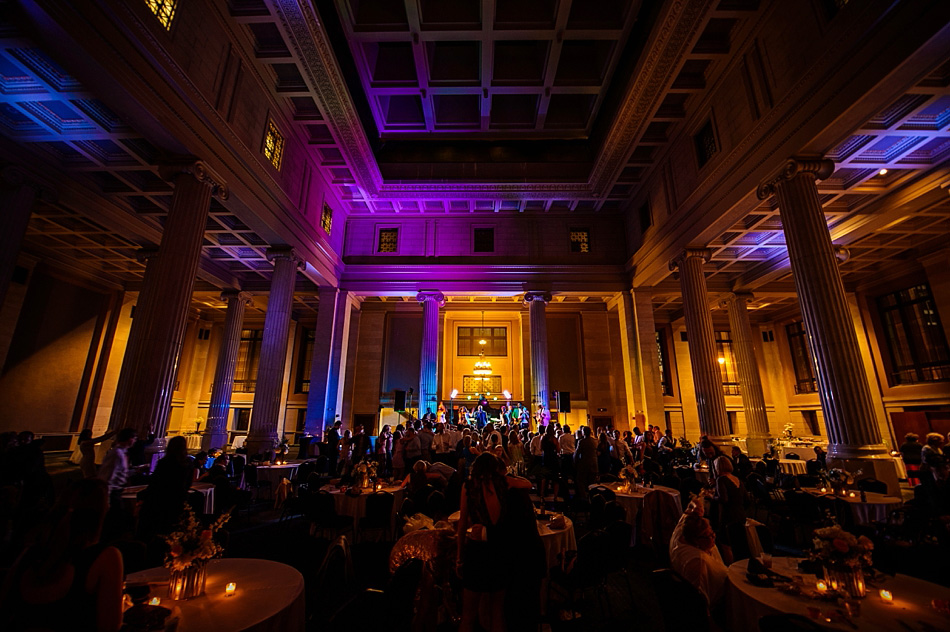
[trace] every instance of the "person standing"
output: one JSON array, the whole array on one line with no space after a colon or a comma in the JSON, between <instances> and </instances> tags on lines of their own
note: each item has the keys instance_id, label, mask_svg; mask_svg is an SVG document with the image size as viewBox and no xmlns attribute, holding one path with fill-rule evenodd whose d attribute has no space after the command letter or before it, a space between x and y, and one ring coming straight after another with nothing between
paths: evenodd
<instances>
[{"instance_id":1,"label":"person standing","mask_svg":"<svg viewBox=\"0 0 950 632\"><path fill-rule=\"evenodd\" d=\"M341 440L340 430L342 425L341 421L337 420L326 432L326 442L328 454L329 475L333 477L337 475L337 467L339 456L339 444Z\"/></svg>"},{"instance_id":2,"label":"person standing","mask_svg":"<svg viewBox=\"0 0 950 632\"><path fill-rule=\"evenodd\" d=\"M110 504L114 508L119 506L120 498L129 476L130 470L128 451L136 442L136 432L134 428L124 428L118 432L113 448L107 454L98 475L99 479L105 481L108 487Z\"/></svg>"},{"instance_id":3,"label":"person standing","mask_svg":"<svg viewBox=\"0 0 950 632\"><path fill-rule=\"evenodd\" d=\"M81 431L79 438L79 446L81 454L80 469L84 478L94 478L96 475L96 445L112 437L116 432L115 430L107 432L99 437L92 438L92 430L87 428Z\"/></svg>"},{"instance_id":4,"label":"person standing","mask_svg":"<svg viewBox=\"0 0 950 632\"><path fill-rule=\"evenodd\" d=\"M597 441L592 437L589 426L582 427L583 438L577 445L574 455L576 491L577 496L582 499L587 499L588 487L595 482L598 473L597 450Z\"/></svg>"}]
</instances>

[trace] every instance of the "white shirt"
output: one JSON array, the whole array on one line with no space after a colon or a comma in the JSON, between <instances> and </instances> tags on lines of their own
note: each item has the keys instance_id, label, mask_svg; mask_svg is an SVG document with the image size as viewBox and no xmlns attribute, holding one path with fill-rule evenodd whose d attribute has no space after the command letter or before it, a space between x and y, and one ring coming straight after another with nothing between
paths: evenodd
<instances>
[{"instance_id":1,"label":"white shirt","mask_svg":"<svg viewBox=\"0 0 950 632\"><path fill-rule=\"evenodd\" d=\"M531 456L542 456L541 441L541 435L537 433L531 440L529 446Z\"/></svg>"},{"instance_id":2,"label":"white shirt","mask_svg":"<svg viewBox=\"0 0 950 632\"><path fill-rule=\"evenodd\" d=\"M107 453L105 457L101 468L98 474L98 478L107 482L110 492L124 488L127 481L129 468L128 463L127 448L116 446Z\"/></svg>"},{"instance_id":3,"label":"white shirt","mask_svg":"<svg viewBox=\"0 0 950 632\"><path fill-rule=\"evenodd\" d=\"M686 542L683 538L683 525L687 514L684 513L674 531L670 544L670 553L671 567L705 596L708 604L713 605L720 601L724 596L728 583L728 570L723 562L717 547L713 546L711 552L706 552Z\"/></svg>"},{"instance_id":4,"label":"white shirt","mask_svg":"<svg viewBox=\"0 0 950 632\"><path fill-rule=\"evenodd\" d=\"M559 440L560 451L562 455L571 455L575 452L576 444L575 439L573 435L569 433L562 433Z\"/></svg>"},{"instance_id":5,"label":"white shirt","mask_svg":"<svg viewBox=\"0 0 950 632\"><path fill-rule=\"evenodd\" d=\"M436 454L442 454L451 452L454 448L457 442L452 441L450 435L446 432L434 435L432 444L432 448Z\"/></svg>"}]
</instances>

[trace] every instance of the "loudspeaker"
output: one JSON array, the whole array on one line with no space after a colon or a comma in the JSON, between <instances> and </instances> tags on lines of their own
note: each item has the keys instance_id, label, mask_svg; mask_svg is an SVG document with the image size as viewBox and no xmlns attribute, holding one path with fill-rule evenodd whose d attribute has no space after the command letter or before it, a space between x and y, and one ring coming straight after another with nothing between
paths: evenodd
<instances>
[{"instance_id":1,"label":"loudspeaker","mask_svg":"<svg viewBox=\"0 0 950 632\"><path fill-rule=\"evenodd\" d=\"M559 412L563 412L567 413L571 412L571 407L570 392L566 391L558 391L556 396L557 398L557 407Z\"/></svg>"},{"instance_id":2,"label":"loudspeaker","mask_svg":"<svg viewBox=\"0 0 950 632\"><path fill-rule=\"evenodd\" d=\"M394 408L395 412L405 412L406 408L406 391L402 390L394 390Z\"/></svg>"}]
</instances>

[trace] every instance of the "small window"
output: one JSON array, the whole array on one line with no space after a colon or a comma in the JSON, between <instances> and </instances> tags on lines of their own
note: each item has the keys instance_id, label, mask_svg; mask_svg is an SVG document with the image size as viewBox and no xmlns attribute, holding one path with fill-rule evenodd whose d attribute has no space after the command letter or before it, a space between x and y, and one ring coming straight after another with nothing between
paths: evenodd
<instances>
[{"instance_id":1,"label":"small window","mask_svg":"<svg viewBox=\"0 0 950 632\"><path fill-rule=\"evenodd\" d=\"M667 358L667 353L665 336L662 330L655 331L656 338L657 350L661 387L661 391L664 396L672 396L672 382L670 374L670 367Z\"/></svg>"},{"instance_id":2,"label":"small window","mask_svg":"<svg viewBox=\"0 0 950 632\"><path fill-rule=\"evenodd\" d=\"M458 356L477 356L483 351L486 356L501 357L507 356L507 327L468 327L458 327Z\"/></svg>"},{"instance_id":3,"label":"small window","mask_svg":"<svg viewBox=\"0 0 950 632\"><path fill-rule=\"evenodd\" d=\"M816 392L817 386L806 334L802 320L786 326L786 335L789 343L795 380L794 390L796 394L803 394Z\"/></svg>"},{"instance_id":4,"label":"small window","mask_svg":"<svg viewBox=\"0 0 950 632\"><path fill-rule=\"evenodd\" d=\"M715 331L715 338L718 355L717 360L720 367L723 389L725 395L739 395L739 385L736 366L732 348L731 335L729 331Z\"/></svg>"},{"instance_id":5,"label":"small window","mask_svg":"<svg viewBox=\"0 0 950 632\"><path fill-rule=\"evenodd\" d=\"M694 141L696 149L699 167L703 167L718 152L718 148L711 120L708 120L694 137Z\"/></svg>"},{"instance_id":6,"label":"small window","mask_svg":"<svg viewBox=\"0 0 950 632\"><path fill-rule=\"evenodd\" d=\"M380 229L378 236L378 247L377 252L382 253L396 253L398 244L398 228L388 228L386 229Z\"/></svg>"},{"instance_id":7,"label":"small window","mask_svg":"<svg viewBox=\"0 0 950 632\"><path fill-rule=\"evenodd\" d=\"M332 221L332 217L333 213L331 208L326 202L323 205L321 216L321 226L325 233L329 236L331 233Z\"/></svg>"},{"instance_id":8,"label":"small window","mask_svg":"<svg viewBox=\"0 0 950 632\"><path fill-rule=\"evenodd\" d=\"M233 387L233 392L254 392L256 387L256 381L263 337L263 329L244 329L241 334L234 376Z\"/></svg>"},{"instance_id":9,"label":"small window","mask_svg":"<svg viewBox=\"0 0 950 632\"><path fill-rule=\"evenodd\" d=\"M177 5L177 0L146 0L146 4L166 30L170 30L174 18Z\"/></svg>"},{"instance_id":10,"label":"small window","mask_svg":"<svg viewBox=\"0 0 950 632\"><path fill-rule=\"evenodd\" d=\"M589 235L589 230L581 228L570 228L570 247L572 253L586 253L590 252Z\"/></svg>"},{"instance_id":11,"label":"small window","mask_svg":"<svg viewBox=\"0 0 950 632\"><path fill-rule=\"evenodd\" d=\"M940 319L928 285L921 284L877 298L879 314L887 344L889 379L891 385L946 381L950 379L950 352Z\"/></svg>"},{"instance_id":12,"label":"small window","mask_svg":"<svg viewBox=\"0 0 950 632\"><path fill-rule=\"evenodd\" d=\"M645 202L639 209L639 214L640 234L642 235L652 226L652 219L651 210L649 204Z\"/></svg>"},{"instance_id":13,"label":"small window","mask_svg":"<svg viewBox=\"0 0 950 632\"><path fill-rule=\"evenodd\" d=\"M478 253L494 253L494 228L475 228L473 234L473 252Z\"/></svg>"},{"instance_id":14,"label":"small window","mask_svg":"<svg viewBox=\"0 0 950 632\"><path fill-rule=\"evenodd\" d=\"M295 387L295 393L309 393L311 365L315 335L315 329L311 328L305 328L302 333L297 368L297 377Z\"/></svg>"},{"instance_id":15,"label":"small window","mask_svg":"<svg viewBox=\"0 0 950 632\"><path fill-rule=\"evenodd\" d=\"M250 422L251 413L251 409L247 408L233 408L233 430L239 432L248 431Z\"/></svg>"},{"instance_id":16,"label":"small window","mask_svg":"<svg viewBox=\"0 0 950 632\"><path fill-rule=\"evenodd\" d=\"M264 155L276 169L280 169L284 144L284 140L277 127L272 121L269 121L265 137L263 151Z\"/></svg>"}]
</instances>

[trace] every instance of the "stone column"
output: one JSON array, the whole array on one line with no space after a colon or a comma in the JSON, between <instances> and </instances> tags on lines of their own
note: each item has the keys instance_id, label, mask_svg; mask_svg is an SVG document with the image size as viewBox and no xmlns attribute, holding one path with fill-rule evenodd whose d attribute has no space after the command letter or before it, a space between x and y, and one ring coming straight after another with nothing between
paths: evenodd
<instances>
[{"instance_id":1,"label":"stone column","mask_svg":"<svg viewBox=\"0 0 950 632\"><path fill-rule=\"evenodd\" d=\"M8 166L0 170L0 180L4 186L0 197L0 307L3 306L7 291L12 278L23 239L26 233L34 203L38 195L50 198L54 196L53 192L30 180L24 171L16 167Z\"/></svg>"},{"instance_id":2,"label":"stone column","mask_svg":"<svg viewBox=\"0 0 950 632\"><path fill-rule=\"evenodd\" d=\"M829 456L840 460L872 458L889 459L873 411L871 396L834 249L817 190L816 179L825 179L834 172L834 163L828 160L789 160L779 175L761 184L757 190L760 200L777 195L789 257L816 372L819 395L830 442ZM879 472L877 478L886 480Z\"/></svg>"},{"instance_id":3,"label":"stone column","mask_svg":"<svg viewBox=\"0 0 950 632\"><path fill-rule=\"evenodd\" d=\"M753 347L753 333L746 305L753 295L732 293L723 300L720 306L727 308L729 318L733 349L736 361L743 405L747 426L747 443L749 455L760 456L766 451L769 429L762 383Z\"/></svg>"},{"instance_id":4,"label":"stone column","mask_svg":"<svg viewBox=\"0 0 950 632\"><path fill-rule=\"evenodd\" d=\"M531 363L531 382L532 386L531 397L531 414L535 413L539 404L543 404L545 408L549 408L548 360L548 352L546 322L546 303L551 301L552 297L549 292L525 292L524 301L528 306L529 316Z\"/></svg>"},{"instance_id":5,"label":"stone column","mask_svg":"<svg viewBox=\"0 0 950 632\"><path fill-rule=\"evenodd\" d=\"M305 432L313 436L322 436L325 428L333 423L339 411L341 375L345 368L345 354L349 337L350 314L349 295L347 291L332 287L320 287L318 291L319 301L312 356L307 410L305 420Z\"/></svg>"},{"instance_id":6,"label":"stone column","mask_svg":"<svg viewBox=\"0 0 950 632\"><path fill-rule=\"evenodd\" d=\"M211 196L215 194L221 199L227 199L228 191L222 179L204 163L197 161L162 165L160 175L176 184L157 254L148 261L121 370L122 375L114 402L110 424L111 428L135 427L141 437L151 431L157 435L156 450L163 448L170 405L190 302L198 265Z\"/></svg>"},{"instance_id":7,"label":"stone column","mask_svg":"<svg viewBox=\"0 0 950 632\"><path fill-rule=\"evenodd\" d=\"M221 299L227 302L227 307L221 344L219 351L213 380L207 421L202 440L202 449L221 448L227 444L227 422L232 394L234 376L246 304L250 303L250 293L233 290L227 290L221 294Z\"/></svg>"},{"instance_id":8,"label":"stone column","mask_svg":"<svg viewBox=\"0 0 950 632\"><path fill-rule=\"evenodd\" d=\"M419 405L419 418L423 417L429 409L434 414L438 409L439 324L439 310L444 304L444 294L435 290L422 290L417 293L416 300L422 304L423 322L420 362Z\"/></svg>"},{"instance_id":9,"label":"stone column","mask_svg":"<svg viewBox=\"0 0 950 632\"><path fill-rule=\"evenodd\" d=\"M251 423L247 441L248 455L268 452L277 436L277 426L279 421L291 315L297 268L302 263L291 248L268 248L267 255L274 265L265 319L263 337L252 409Z\"/></svg>"},{"instance_id":10,"label":"stone column","mask_svg":"<svg viewBox=\"0 0 950 632\"><path fill-rule=\"evenodd\" d=\"M678 269L682 291L689 352L698 411L701 433L708 436L714 442L721 445L731 444L731 437L726 408L712 322L709 307L703 266L712 254L706 248L687 248L681 255L670 263L670 269Z\"/></svg>"}]
</instances>

